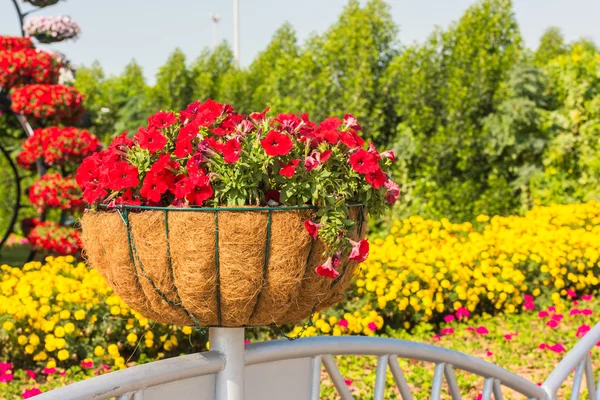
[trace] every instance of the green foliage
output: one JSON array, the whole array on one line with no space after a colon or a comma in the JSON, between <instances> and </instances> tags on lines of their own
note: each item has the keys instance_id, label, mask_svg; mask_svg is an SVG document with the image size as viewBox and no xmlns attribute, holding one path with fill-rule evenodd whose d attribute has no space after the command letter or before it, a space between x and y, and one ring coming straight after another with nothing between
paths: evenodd
<instances>
[{"instance_id":1,"label":"green foliage","mask_svg":"<svg viewBox=\"0 0 600 400\"><path fill-rule=\"evenodd\" d=\"M192 100L193 91L191 86L192 78L192 74L186 65L186 58L183 52L177 48L171 55L164 66L161 67L157 75L157 81L155 86L151 88L149 100L153 110L164 109L184 109Z\"/></svg>"}]
</instances>

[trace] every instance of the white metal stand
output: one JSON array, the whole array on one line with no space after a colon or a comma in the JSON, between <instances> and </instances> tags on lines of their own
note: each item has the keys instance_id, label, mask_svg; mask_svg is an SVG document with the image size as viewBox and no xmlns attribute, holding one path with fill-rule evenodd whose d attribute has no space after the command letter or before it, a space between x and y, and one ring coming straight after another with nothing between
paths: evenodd
<instances>
[{"instance_id":1,"label":"white metal stand","mask_svg":"<svg viewBox=\"0 0 600 400\"><path fill-rule=\"evenodd\" d=\"M216 377L215 400L244 400L244 385L245 363L244 328L210 328L209 333L210 351L214 350L222 353L225 357L225 366L223 370L218 373Z\"/></svg>"}]
</instances>

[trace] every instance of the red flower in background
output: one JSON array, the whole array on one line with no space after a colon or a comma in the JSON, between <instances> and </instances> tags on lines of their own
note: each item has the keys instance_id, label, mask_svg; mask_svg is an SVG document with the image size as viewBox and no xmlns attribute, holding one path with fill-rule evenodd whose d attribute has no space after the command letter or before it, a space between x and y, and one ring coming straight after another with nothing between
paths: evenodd
<instances>
[{"instance_id":1,"label":"red flower in background","mask_svg":"<svg viewBox=\"0 0 600 400\"><path fill-rule=\"evenodd\" d=\"M0 36L0 51L18 51L24 49L34 49L33 43L30 37L14 37Z\"/></svg>"},{"instance_id":2,"label":"red flower in background","mask_svg":"<svg viewBox=\"0 0 600 400\"><path fill-rule=\"evenodd\" d=\"M256 113L258 112L252 113L250 114L250 118L260 122L261 121L264 119L267 113L270 109L270 107L268 107L261 113Z\"/></svg>"},{"instance_id":3,"label":"red flower in background","mask_svg":"<svg viewBox=\"0 0 600 400\"><path fill-rule=\"evenodd\" d=\"M275 157L276 156L285 155L289 153L293 147L293 143L290 137L284 134L271 130L266 136L262 141L261 139L261 144L267 155Z\"/></svg>"},{"instance_id":4,"label":"red flower in background","mask_svg":"<svg viewBox=\"0 0 600 400\"><path fill-rule=\"evenodd\" d=\"M72 87L61 85L39 84L33 84L18 88L13 88L10 93L12 103L11 108L13 112L20 114L31 115L37 118L44 118L50 121L65 124L75 122L81 118L84 112L83 104L84 96Z\"/></svg>"},{"instance_id":5,"label":"red flower in background","mask_svg":"<svg viewBox=\"0 0 600 400\"><path fill-rule=\"evenodd\" d=\"M0 51L0 87L7 89L17 86L32 84L56 84L59 78L61 65L52 55L46 52L30 48L26 48L15 51Z\"/></svg>"},{"instance_id":6,"label":"red flower in background","mask_svg":"<svg viewBox=\"0 0 600 400\"><path fill-rule=\"evenodd\" d=\"M50 173L43 176L34 183L29 190L29 199L36 209L40 213L49 208L56 208L64 210L68 210L77 209L83 207L82 193L75 180L71 177L63 177L58 173Z\"/></svg>"}]
</instances>

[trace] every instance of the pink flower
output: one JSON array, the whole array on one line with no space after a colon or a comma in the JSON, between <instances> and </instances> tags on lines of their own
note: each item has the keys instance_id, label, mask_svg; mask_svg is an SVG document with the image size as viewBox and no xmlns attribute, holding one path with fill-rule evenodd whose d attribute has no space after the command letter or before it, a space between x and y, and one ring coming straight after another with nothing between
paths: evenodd
<instances>
[{"instance_id":1,"label":"pink flower","mask_svg":"<svg viewBox=\"0 0 600 400\"><path fill-rule=\"evenodd\" d=\"M333 266L333 262L331 257L329 257L324 264L317 267L316 268L315 272L316 270L317 275L325 277L334 278L335 278L339 276L339 272L335 270Z\"/></svg>"},{"instance_id":2,"label":"pink flower","mask_svg":"<svg viewBox=\"0 0 600 400\"><path fill-rule=\"evenodd\" d=\"M583 308L582 313L583 315L588 316L592 315L593 313L591 309L586 309L588 308L584 309Z\"/></svg>"},{"instance_id":3,"label":"pink flower","mask_svg":"<svg viewBox=\"0 0 600 400\"><path fill-rule=\"evenodd\" d=\"M578 300L574 300L573 303L575 306L579 305L579 301Z\"/></svg>"},{"instance_id":4,"label":"pink flower","mask_svg":"<svg viewBox=\"0 0 600 400\"><path fill-rule=\"evenodd\" d=\"M543 310L541 310L538 314L538 318L545 318L549 316L549 313L547 311Z\"/></svg>"},{"instance_id":5,"label":"pink flower","mask_svg":"<svg viewBox=\"0 0 600 400\"><path fill-rule=\"evenodd\" d=\"M0 375L0 382L9 382L13 380L14 376L12 373L9 373L5 372Z\"/></svg>"},{"instance_id":6,"label":"pink flower","mask_svg":"<svg viewBox=\"0 0 600 400\"><path fill-rule=\"evenodd\" d=\"M548 311L553 313L557 311L556 310L555 306L550 306L548 309Z\"/></svg>"},{"instance_id":7,"label":"pink flower","mask_svg":"<svg viewBox=\"0 0 600 400\"><path fill-rule=\"evenodd\" d=\"M441 337L439 335L435 334L433 336L432 334L432 339L437 341L441 340Z\"/></svg>"},{"instance_id":8,"label":"pink flower","mask_svg":"<svg viewBox=\"0 0 600 400\"><path fill-rule=\"evenodd\" d=\"M448 323L452 322L455 319L453 315L447 315L444 317L444 321L447 323Z\"/></svg>"},{"instance_id":9,"label":"pink flower","mask_svg":"<svg viewBox=\"0 0 600 400\"><path fill-rule=\"evenodd\" d=\"M345 129L362 130L362 126L358 123L357 117L356 119L352 114L346 114L345 113L344 118Z\"/></svg>"},{"instance_id":10,"label":"pink flower","mask_svg":"<svg viewBox=\"0 0 600 400\"><path fill-rule=\"evenodd\" d=\"M504 339L509 341L513 339L513 335L511 334L506 334L502 337L504 337Z\"/></svg>"},{"instance_id":11,"label":"pink flower","mask_svg":"<svg viewBox=\"0 0 600 400\"><path fill-rule=\"evenodd\" d=\"M537 347L542 350L549 348L547 347L549 347L546 343L542 343Z\"/></svg>"},{"instance_id":12,"label":"pink flower","mask_svg":"<svg viewBox=\"0 0 600 400\"><path fill-rule=\"evenodd\" d=\"M592 299L592 295L588 295L590 294L581 296L581 300L586 301L591 301Z\"/></svg>"},{"instance_id":13,"label":"pink flower","mask_svg":"<svg viewBox=\"0 0 600 400\"><path fill-rule=\"evenodd\" d=\"M250 340L246 340L245 339L244 344L247 345L251 344Z\"/></svg>"},{"instance_id":14,"label":"pink flower","mask_svg":"<svg viewBox=\"0 0 600 400\"><path fill-rule=\"evenodd\" d=\"M476 333L480 335L485 335L489 334L489 330L485 327L484 326L480 326L476 329Z\"/></svg>"},{"instance_id":15,"label":"pink flower","mask_svg":"<svg viewBox=\"0 0 600 400\"><path fill-rule=\"evenodd\" d=\"M482 400L482 394L480 393L472 400Z\"/></svg>"},{"instance_id":16,"label":"pink flower","mask_svg":"<svg viewBox=\"0 0 600 400\"><path fill-rule=\"evenodd\" d=\"M374 322L370 322L367 326L371 331L376 331L378 329L376 324Z\"/></svg>"},{"instance_id":17,"label":"pink flower","mask_svg":"<svg viewBox=\"0 0 600 400\"><path fill-rule=\"evenodd\" d=\"M534 297L528 294L525 294L524 297L523 296L525 302L532 302L534 301Z\"/></svg>"},{"instance_id":18,"label":"pink flower","mask_svg":"<svg viewBox=\"0 0 600 400\"><path fill-rule=\"evenodd\" d=\"M450 327L445 327L447 328L443 328L440 332L440 335L446 335L453 334L455 333L454 329Z\"/></svg>"},{"instance_id":19,"label":"pink flower","mask_svg":"<svg viewBox=\"0 0 600 400\"><path fill-rule=\"evenodd\" d=\"M400 187L394 182L390 179L389 179L385 182L384 187L387 189L385 197L386 201L390 204L395 204L400 194Z\"/></svg>"},{"instance_id":20,"label":"pink flower","mask_svg":"<svg viewBox=\"0 0 600 400\"><path fill-rule=\"evenodd\" d=\"M523 306L523 308L529 310L533 311L535 308L535 304L531 301L526 301Z\"/></svg>"},{"instance_id":21,"label":"pink flower","mask_svg":"<svg viewBox=\"0 0 600 400\"><path fill-rule=\"evenodd\" d=\"M321 226L320 224L317 224L310 220L306 220L304 223L304 226L309 235L313 237L316 240L318 236L318 231Z\"/></svg>"},{"instance_id":22,"label":"pink flower","mask_svg":"<svg viewBox=\"0 0 600 400\"><path fill-rule=\"evenodd\" d=\"M62 377L64 377L66 374L66 370L64 370L60 372L59 371L59 375Z\"/></svg>"},{"instance_id":23,"label":"pink flower","mask_svg":"<svg viewBox=\"0 0 600 400\"><path fill-rule=\"evenodd\" d=\"M555 344L553 345L548 347L550 350L556 353L560 353L559 354L567 350L566 349L562 344Z\"/></svg>"},{"instance_id":24,"label":"pink flower","mask_svg":"<svg viewBox=\"0 0 600 400\"><path fill-rule=\"evenodd\" d=\"M341 319L338 321L338 325L341 327L348 328L348 321L344 319Z\"/></svg>"},{"instance_id":25,"label":"pink flower","mask_svg":"<svg viewBox=\"0 0 600 400\"><path fill-rule=\"evenodd\" d=\"M591 329L589 325L583 324L578 328L576 336L578 337L582 337Z\"/></svg>"},{"instance_id":26,"label":"pink flower","mask_svg":"<svg viewBox=\"0 0 600 400\"><path fill-rule=\"evenodd\" d=\"M54 368L45 368L41 371L45 374L48 375L53 375L56 371L56 369Z\"/></svg>"},{"instance_id":27,"label":"pink flower","mask_svg":"<svg viewBox=\"0 0 600 400\"><path fill-rule=\"evenodd\" d=\"M34 387L34 388L24 390L21 395L23 399L27 399L33 397L42 393L42 391L38 388Z\"/></svg>"},{"instance_id":28,"label":"pink flower","mask_svg":"<svg viewBox=\"0 0 600 400\"><path fill-rule=\"evenodd\" d=\"M313 157L312 156L308 156L307 158L306 156L304 163L305 169L309 172L311 171L320 165L318 161Z\"/></svg>"},{"instance_id":29,"label":"pink flower","mask_svg":"<svg viewBox=\"0 0 600 400\"><path fill-rule=\"evenodd\" d=\"M470 326L465 329L470 332L474 332L476 331L475 328L474 328Z\"/></svg>"},{"instance_id":30,"label":"pink flower","mask_svg":"<svg viewBox=\"0 0 600 400\"><path fill-rule=\"evenodd\" d=\"M551 320L546 323L547 326L553 329L556 329L558 326L559 325L557 321L555 320Z\"/></svg>"},{"instance_id":31,"label":"pink flower","mask_svg":"<svg viewBox=\"0 0 600 400\"><path fill-rule=\"evenodd\" d=\"M577 294L571 289L567 289L567 294L569 297L576 298L577 296Z\"/></svg>"},{"instance_id":32,"label":"pink flower","mask_svg":"<svg viewBox=\"0 0 600 400\"><path fill-rule=\"evenodd\" d=\"M356 242L349 240L350 244L353 246L350 254L348 259L356 261L360 263L366 260L368 256L369 252L369 243L367 239L363 239L362 241Z\"/></svg>"},{"instance_id":33,"label":"pink flower","mask_svg":"<svg viewBox=\"0 0 600 400\"><path fill-rule=\"evenodd\" d=\"M346 378L347 379L344 379L345 384L348 386L352 385L353 381L354 380L350 379Z\"/></svg>"},{"instance_id":34,"label":"pink flower","mask_svg":"<svg viewBox=\"0 0 600 400\"><path fill-rule=\"evenodd\" d=\"M490 351L489 351L485 354L489 357L490 357L494 354Z\"/></svg>"},{"instance_id":35,"label":"pink flower","mask_svg":"<svg viewBox=\"0 0 600 400\"><path fill-rule=\"evenodd\" d=\"M37 376L37 375L34 371L27 369L24 370L24 371L31 379L35 380Z\"/></svg>"},{"instance_id":36,"label":"pink flower","mask_svg":"<svg viewBox=\"0 0 600 400\"><path fill-rule=\"evenodd\" d=\"M380 152L380 157L389 159L393 162L397 161L396 160L395 154L393 150L388 150L381 153Z\"/></svg>"},{"instance_id":37,"label":"pink flower","mask_svg":"<svg viewBox=\"0 0 600 400\"><path fill-rule=\"evenodd\" d=\"M582 314L581 310L577 309L578 308L573 308L572 310L571 308L569 315L571 316L580 315Z\"/></svg>"},{"instance_id":38,"label":"pink flower","mask_svg":"<svg viewBox=\"0 0 600 400\"><path fill-rule=\"evenodd\" d=\"M0 362L0 374L4 374L6 372L10 370L12 370L12 364L7 362Z\"/></svg>"},{"instance_id":39,"label":"pink flower","mask_svg":"<svg viewBox=\"0 0 600 400\"><path fill-rule=\"evenodd\" d=\"M470 313L469 310L463 307L459 307L461 308L458 308L455 314L457 319L468 318L470 317Z\"/></svg>"},{"instance_id":40,"label":"pink flower","mask_svg":"<svg viewBox=\"0 0 600 400\"><path fill-rule=\"evenodd\" d=\"M84 360L82 361L81 362L81 367L85 369L89 369L93 368L93 361L89 360L89 361Z\"/></svg>"},{"instance_id":41,"label":"pink flower","mask_svg":"<svg viewBox=\"0 0 600 400\"><path fill-rule=\"evenodd\" d=\"M554 314L551 318L551 319L556 321L560 321L565 317L561 314Z\"/></svg>"}]
</instances>

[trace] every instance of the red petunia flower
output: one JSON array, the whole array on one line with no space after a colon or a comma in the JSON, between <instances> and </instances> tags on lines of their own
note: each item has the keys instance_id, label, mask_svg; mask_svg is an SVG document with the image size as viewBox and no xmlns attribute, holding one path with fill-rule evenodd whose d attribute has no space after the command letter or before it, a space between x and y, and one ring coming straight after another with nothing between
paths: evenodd
<instances>
[{"instance_id":1,"label":"red petunia flower","mask_svg":"<svg viewBox=\"0 0 600 400\"><path fill-rule=\"evenodd\" d=\"M139 184L138 171L136 167L124 161L116 162L109 171L108 178L109 182L107 186L109 190L121 190L127 188L134 188Z\"/></svg>"},{"instance_id":2,"label":"red petunia flower","mask_svg":"<svg viewBox=\"0 0 600 400\"><path fill-rule=\"evenodd\" d=\"M345 129L359 130L363 129L361 125L359 124L357 119L351 114L345 114L344 117Z\"/></svg>"},{"instance_id":3,"label":"red petunia flower","mask_svg":"<svg viewBox=\"0 0 600 400\"><path fill-rule=\"evenodd\" d=\"M328 277L332 279L337 277L338 275L339 277L339 272L335 270L333 266L333 262L331 257L329 257L324 264L317 267L316 268L315 270L318 276Z\"/></svg>"},{"instance_id":4,"label":"red petunia flower","mask_svg":"<svg viewBox=\"0 0 600 400\"><path fill-rule=\"evenodd\" d=\"M360 263L366 260L368 256L369 252L369 243L367 239L363 239L362 241L356 242L349 240L350 244L353 246L350 254L349 259Z\"/></svg>"},{"instance_id":5,"label":"red petunia flower","mask_svg":"<svg viewBox=\"0 0 600 400\"><path fill-rule=\"evenodd\" d=\"M320 163L314 157L310 156L307 156L305 160L304 165L307 171L309 172L311 171L320 165Z\"/></svg>"},{"instance_id":6,"label":"red petunia flower","mask_svg":"<svg viewBox=\"0 0 600 400\"><path fill-rule=\"evenodd\" d=\"M225 163L232 164L237 162L240 157L241 151L242 149L238 138L229 139L225 144L222 149L223 154Z\"/></svg>"},{"instance_id":7,"label":"red petunia flower","mask_svg":"<svg viewBox=\"0 0 600 400\"><path fill-rule=\"evenodd\" d=\"M309 235L313 237L316 240L318 236L318 231L321 226L320 224L317 224L310 220L306 220L304 223L304 226Z\"/></svg>"},{"instance_id":8,"label":"red petunia flower","mask_svg":"<svg viewBox=\"0 0 600 400\"><path fill-rule=\"evenodd\" d=\"M373 173L380 169L377 157L371 153L363 149L359 149L351 156L349 160L352 166L353 170L361 174Z\"/></svg>"},{"instance_id":9,"label":"red petunia flower","mask_svg":"<svg viewBox=\"0 0 600 400\"><path fill-rule=\"evenodd\" d=\"M352 131L344 131L339 133L340 141L348 147L348 148L353 149L361 147L364 145L364 141L355 131L351 130Z\"/></svg>"},{"instance_id":10,"label":"red petunia flower","mask_svg":"<svg viewBox=\"0 0 600 400\"><path fill-rule=\"evenodd\" d=\"M284 134L272 130L267 134L265 138L261 140L261 144L267 155L275 157L276 156L284 155L288 154L291 150L293 146L293 142L290 137Z\"/></svg>"},{"instance_id":11,"label":"red petunia flower","mask_svg":"<svg viewBox=\"0 0 600 400\"><path fill-rule=\"evenodd\" d=\"M153 126L159 129L163 129L172 125L176 123L177 119L174 113L160 111L148 118L149 125Z\"/></svg>"},{"instance_id":12,"label":"red petunia flower","mask_svg":"<svg viewBox=\"0 0 600 400\"><path fill-rule=\"evenodd\" d=\"M387 182L387 178L385 174L381 169L378 170L372 173L367 173L365 176L366 181L375 189L379 189L381 187Z\"/></svg>"},{"instance_id":13,"label":"red petunia flower","mask_svg":"<svg viewBox=\"0 0 600 400\"><path fill-rule=\"evenodd\" d=\"M285 177L290 178L294 175L297 167L300 162L300 159L294 159L296 160L292 160L281 168L279 172L279 174Z\"/></svg>"},{"instance_id":14,"label":"red petunia flower","mask_svg":"<svg viewBox=\"0 0 600 400\"><path fill-rule=\"evenodd\" d=\"M270 109L270 107L268 107L261 113L256 113L258 112L252 113L250 114L250 118L257 121L262 121L265 117L267 113Z\"/></svg>"},{"instance_id":15,"label":"red petunia flower","mask_svg":"<svg viewBox=\"0 0 600 400\"><path fill-rule=\"evenodd\" d=\"M393 162L397 161L396 160L396 157L394 151L392 150L388 150L381 153L380 154L381 157L389 159Z\"/></svg>"},{"instance_id":16,"label":"red petunia flower","mask_svg":"<svg viewBox=\"0 0 600 400\"><path fill-rule=\"evenodd\" d=\"M188 202L193 205L201 205L207 200L212 197L214 192L210 184L208 176L204 175L195 175L197 176L190 177L192 188L190 192L185 197Z\"/></svg>"},{"instance_id":17,"label":"red petunia flower","mask_svg":"<svg viewBox=\"0 0 600 400\"><path fill-rule=\"evenodd\" d=\"M152 126L147 129L140 127L137 133L134 138L138 143L142 149L147 149L153 154L158 151L163 150L168 140L165 136L160 133L156 128Z\"/></svg>"},{"instance_id":18,"label":"red petunia flower","mask_svg":"<svg viewBox=\"0 0 600 400\"><path fill-rule=\"evenodd\" d=\"M161 200L161 196L169 190L169 186L165 180L161 178L158 174L154 174L148 173L145 178L142 186L140 190L140 194L145 198L153 202L157 203Z\"/></svg>"}]
</instances>

